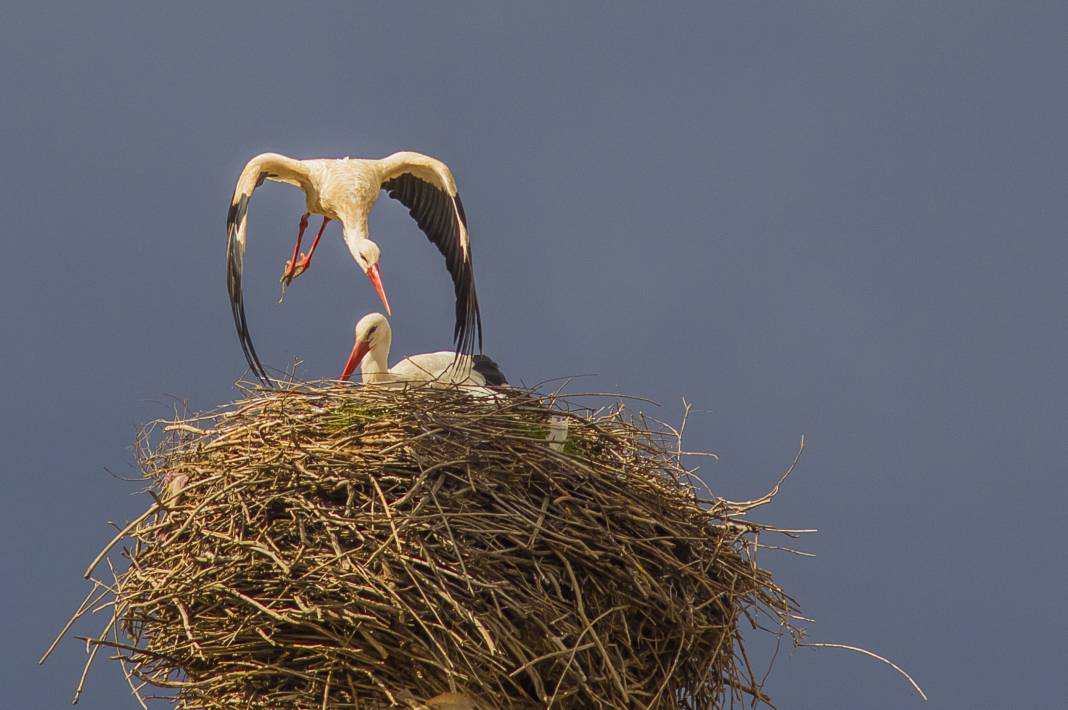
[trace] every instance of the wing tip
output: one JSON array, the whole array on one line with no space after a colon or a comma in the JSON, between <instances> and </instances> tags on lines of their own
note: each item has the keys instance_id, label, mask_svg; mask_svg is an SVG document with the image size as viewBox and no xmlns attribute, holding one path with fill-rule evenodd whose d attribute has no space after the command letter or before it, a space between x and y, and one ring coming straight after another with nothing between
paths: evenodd
<instances>
[{"instance_id":1,"label":"wing tip","mask_svg":"<svg viewBox=\"0 0 1068 710\"><path fill-rule=\"evenodd\" d=\"M487 385L493 387L498 387L507 386L508 382L506 377L501 370L499 364L495 362L492 358L480 354L472 357L472 361L473 369L481 375L485 380Z\"/></svg>"},{"instance_id":2,"label":"wing tip","mask_svg":"<svg viewBox=\"0 0 1068 710\"><path fill-rule=\"evenodd\" d=\"M241 346L250 370L265 386L273 388L273 384L255 349L249 330L244 305L242 283L242 256L238 248L235 231L231 230L228 238L227 279L227 286L235 325Z\"/></svg>"}]
</instances>

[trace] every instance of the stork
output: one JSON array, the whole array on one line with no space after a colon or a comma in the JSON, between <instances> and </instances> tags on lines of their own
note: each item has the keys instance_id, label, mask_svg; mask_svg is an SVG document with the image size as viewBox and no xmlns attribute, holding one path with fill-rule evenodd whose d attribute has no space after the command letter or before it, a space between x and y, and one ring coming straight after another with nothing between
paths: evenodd
<instances>
[{"instance_id":1,"label":"stork","mask_svg":"<svg viewBox=\"0 0 1068 710\"><path fill-rule=\"evenodd\" d=\"M477 394L493 395L490 388L508 385L496 362L484 355L459 355L450 351L442 351L409 356L392 367L387 366L392 337L391 329L386 317L379 313L371 313L360 319L355 328L355 343L341 375L340 380L348 380L360 365L363 384L414 383L429 383L440 386L457 385L471 386Z\"/></svg>"},{"instance_id":2,"label":"stork","mask_svg":"<svg viewBox=\"0 0 1068 710\"><path fill-rule=\"evenodd\" d=\"M508 385L507 381L496 362L484 355L461 355L448 351L411 355L392 367L387 366L392 337L391 328L385 316L379 313L370 313L359 320L355 329L355 343L340 377L342 381L348 380L359 365L363 384L402 386L409 384L429 384L433 386L461 385L470 394L499 401L500 388ZM548 418L548 431L545 438L552 451L564 452L569 430L569 421L566 416L554 415Z\"/></svg>"},{"instance_id":3,"label":"stork","mask_svg":"<svg viewBox=\"0 0 1068 710\"><path fill-rule=\"evenodd\" d=\"M451 171L443 162L416 152L399 152L379 160L350 158L299 160L275 153L263 153L248 161L237 182L227 217L228 257L227 283L235 324L246 359L254 374L269 385L270 381L252 343L245 312L242 289L243 259L247 236L248 204L255 189L267 179L299 187L305 193L306 209L300 220L292 258L285 263L280 281L284 288L307 269L329 221L340 221L344 240L356 264L369 278L389 314L390 308L379 270L380 247L368 237L368 216L382 189L405 206L425 235L443 255L454 285L455 305L454 340L457 354L472 355L476 340L481 351L482 333L466 219ZM322 216L322 222L306 256L299 248L312 214Z\"/></svg>"}]
</instances>

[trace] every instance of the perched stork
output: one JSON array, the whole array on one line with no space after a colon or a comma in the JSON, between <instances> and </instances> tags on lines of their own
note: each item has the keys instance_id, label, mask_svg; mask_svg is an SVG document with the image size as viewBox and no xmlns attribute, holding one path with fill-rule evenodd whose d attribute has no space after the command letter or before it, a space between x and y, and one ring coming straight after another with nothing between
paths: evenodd
<instances>
[{"instance_id":1,"label":"perched stork","mask_svg":"<svg viewBox=\"0 0 1068 710\"><path fill-rule=\"evenodd\" d=\"M255 189L267 179L300 187L306 195L306 211L301 218L292 258L286 262L281 279L284 288L307 269L328 222L335 220L341 222L344 240L354 260L373 284L387 312L391 312L379 271L380 249L368 236L368 216L382 189L405 206L430 241L443 253L453 282L456 302L454 336L457 353L471 355L476 341L482 348L482 328L474 280L470 243L464 212L451 171L443 162L415 152L399 152L379 160L350 158L298 160L274 153L264 153L249 160L238 180L228 213L228 289L238 335L251 370L268 385L270 380L254 349L245 314L242 291L243 257L246 243L248 203ZM311 214L322 215L322 223L307 255L299 250Z\"/></svg>"},{"instance_id":2,"label":"perched stork","mask_svg":"<svg viewBox=\"0 0 1068 710\"><path fill-rule=\"evenodd\" d=\"M363 383L368 384L397 383L433 383L443 385L469 385L482 394L492 394L490 388L508 385L496 362L484 355L457 355L449 350L409 356L392 367L388 367L388 359L392 336L390 325L381 313L373 313L362 317L355 327L355 344L339 379L348 380L359 365L361 369Z\"/></svg>"},{"instance_id":3,"label":"perched stork","mask_svg":"<svg viewBox=\"0 0 1068 710\"><path fill-rule=\"evenodd\" d=\"M355 328L355 343L340 377L342 381L348 380L359 365L364 384L431 384L437 386L461 385L474 396L498 399L503 392L498 388L507 387L507 381L496 362L484 355L457 355L449 350L409 356L392 367L387 366L392 337L391 328L385 316L379 313L371 313L360 319ZM569 430L569 421L566 416L554 415L549 417L546 439L550 448L558 452L564 452Z\"/></svg>"}]
</instances>

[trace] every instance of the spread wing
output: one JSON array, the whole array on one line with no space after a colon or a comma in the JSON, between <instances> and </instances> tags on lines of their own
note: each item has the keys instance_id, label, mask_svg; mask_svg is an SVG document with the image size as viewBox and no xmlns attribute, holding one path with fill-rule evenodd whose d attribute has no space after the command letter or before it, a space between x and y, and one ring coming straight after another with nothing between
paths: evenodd
<instances>
[{"instance_id":1,"label":"spread wing","mask_svg":"<svg viewBox=\"0 0 1068 710\"><path fill-rule=\"evenodd\" d=\"M256 353L249 331L244 306L242 286L243 260L246 242L248 205L254 191L265 179L294 185L303 189L306 193L312 189L308 169L301 161L277 154L267 153L255 157L247 163L238 180L230 205L227 218L227 286L237 333L248 364L254 374L267 385L272 384Z\"/></svg>"},{"instance_id":2,"label":"spread wing","mask_svg":"<svg viewBox=\"0 0 1068 710\"><path fill-rule=\"evenodd\" d=\"M401 152L383 159L382 189L391 197L405 205L420 228L446 259L446 265L453 282L456 302L454 336L457 353L473 354L477 337L478 351L482 350L482 327L474 279L471 250L465 214L450 170L444 163L428 156L411 152Z\"/></svg>"}]
</instances>

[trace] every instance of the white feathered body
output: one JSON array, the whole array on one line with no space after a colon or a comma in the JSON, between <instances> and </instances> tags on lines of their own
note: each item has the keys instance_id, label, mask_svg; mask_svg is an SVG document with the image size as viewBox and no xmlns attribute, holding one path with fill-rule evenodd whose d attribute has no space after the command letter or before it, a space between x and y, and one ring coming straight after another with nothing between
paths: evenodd
<instances>
[{"instance_id":1,"label":"white feathered body","mask_svg":"<svg viewBox=\"0 0 1068 710\"><path fill-rule=\"evenodd\" d=\"M458 384L481 386L486 385L486 380L481 374L474 370L471 358L466 356L457 357L454 351L438 351L408 356L387 369L383 361L373 356L378 353L370 352L361 364L362 382L369 384L394 383L431 383L443 386Z\"/></svg>"},{"instance_id":2,"label":"white feathered body","mask_svg":"<svg viewBox=\"0 0 1068 710\"><path fill-rule=\"evenodd\" d=\"M310 179L314 189L306 191L307 210L314 214L320 214L343 224L346 240L367 238L369 213L380 195L381 173L378 167L379 161L346 158L342 159L316 159L301 161L308 169Z\"/></svg>"}]
</instances>

